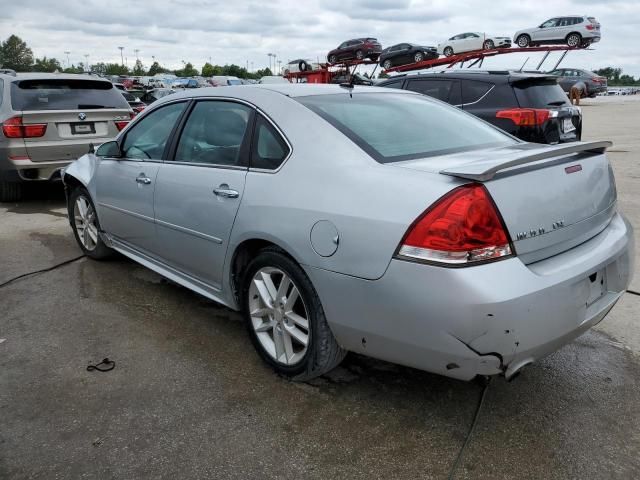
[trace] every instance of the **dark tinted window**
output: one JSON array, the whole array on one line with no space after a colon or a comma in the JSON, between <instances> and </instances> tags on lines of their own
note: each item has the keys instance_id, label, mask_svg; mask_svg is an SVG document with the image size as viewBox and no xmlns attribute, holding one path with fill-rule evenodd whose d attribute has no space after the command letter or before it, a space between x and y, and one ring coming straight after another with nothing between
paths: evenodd
<instances>
[{"instance_id":1,"label":"dark tinted window","mask_svg":"<svg viewBox=\"0 0 640 480\"><path fill-rule=\"evenodd\" d=\"M514 85L514 91L520 107L525 108L545 108L550 106L569 105L568 97L559 85L555 82L533 83L519 82Z\"/></svg>"},{"instance_id":2,"label":"dark tinted window","mask_svg":"<svg viewBox=\"0 0 640 480\"><path fill-rule=\"evenodd\" d=\"M290 151L288 146L282 137L270 123L260 115L256 118L256 124L252 147L251 168L270 169L277 169L287 157Z\"/></svg>"},{"instance_id":3,"label":"dark tinted window","mask_svg":"<svg viewBox=\"0 0 640 480\"><path fill-rule=\"evenodd\" d=\"M107 108L128 108L128 104L120 92L114 88L110 82L89 80L61 79L34 79L13 82L11 86L11 100L13 109L20 111L49 110L81 110Z\"/></svg>"},{"instance_id":4,"label":"dark tinted window","mask_svg":"<svg viewBox=\"0 0 640 480\"><path fill-rule=\"evenodd\" d=\"M398 89L402 88L403 82L402 78L401 80L392 81L383 85L381 85L381 86L389 88L394 88Z\"/></svg>"},{"instance_id":5,"label":"dark tinted window","mask_svg":"<svg viewBox=\"0 0 640 480\"><path fill-rule=\"evenodd\" d=\"M469 150L492 146L512 144L516 142L500 131L457 109L434 101L423 96L396 93L374 94L350 94L323 95L295 98L300 102L329 122L380 163L384 163L425 157L446 153Z\"/></svg>"},{"instance_id":6,"label":"dark tinted window","mask_svg":"<svg viewBox=\"0 0 640 480\"><path fill-rule=\"evenodd\" d=\"M0 106L1 106L3 102L4 86L4 82L1 78L0 81Z\"/></svg>"},{"instance_id":7,"label":"dark tinted window","mask_svg":"<svg viewBox=\"0 0 640 480\"><path fill-rule=\"evenodd\" d=\"M479 100L492 88L493 84L484 82L469 80L463 80L461 84L463 103L466 104L477 102Z\"/></svg>"},{"instance_id":8,"label":"dark tinted window","mask_svg":"<svg viewBox=\"0 0 640 480\"><path fill-rule=\"evenodd\" d=\"M220 101L200 101L194 107L181 134L175 156L175 161L195 163L236 166L241 164L241 149L247 130L252 110L248 107L237 103Z\"/></svg>"},{"instance_id":9,"label":"dark tinted window","mask_svg":"<svg viewBox=\"0 0 640 480\"><path fill-rule=\"evenodd\" d=\"M462 103L460 92L460 83L455 80L417 79L415 80L409 80L406 89L420 93L444 101L453 105L458 105Z\"/></svg>"},{"instance_id":10,"label":"dark tinted window","mask_svg":"<svg viewBox=\"0 0 640 480\"><path fill-rule=\"evenodd\" d=\"M129 130L122 145L123 156L127 158L144 160L151 159L159 160L162 159L166 144L173 128L179 116L185 108L186 102L180 102L161 107L153 111L146 115Z\"/></svg>"}]
</instances>

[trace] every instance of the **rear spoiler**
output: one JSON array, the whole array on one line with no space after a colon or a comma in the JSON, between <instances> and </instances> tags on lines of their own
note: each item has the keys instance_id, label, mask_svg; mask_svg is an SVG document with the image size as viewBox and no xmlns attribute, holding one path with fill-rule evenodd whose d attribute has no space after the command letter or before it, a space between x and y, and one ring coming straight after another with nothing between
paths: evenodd
<instances>
[{"instance_id":1,"label":"rear spoiler","mask_svg":"<svg viewBox=\"0 0 640 480\"><path fill-rule=\"evenodd\" d=\"M522 155L518 155L514 160L502 159L474 162L438 172L445 175L463 178L482 182L490 180L500 171L514 167L520 166L547 159L559 157L572 154L585 152L597 154L604 153L606 149L612 146L612 142L608 141L598 141L594 142L580 142L561 146L536 149L536 153Z\"/></svg>"}]
</instances>

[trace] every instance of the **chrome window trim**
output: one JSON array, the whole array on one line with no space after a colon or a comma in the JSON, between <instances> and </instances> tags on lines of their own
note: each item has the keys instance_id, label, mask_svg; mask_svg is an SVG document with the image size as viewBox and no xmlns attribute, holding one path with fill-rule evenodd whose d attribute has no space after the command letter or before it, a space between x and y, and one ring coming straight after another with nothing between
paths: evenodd
<instances>
[{"instance_id":1,"label":"chrome window trim","mask_svg":"<svg viewBox=\"0 0 640 480\"><path fill-rule=\"evenodd\" d=\"M495 88L495 84L491 84L493 85L482 96L475 101L473 102L458 104L452 106L458 107L462 107L476 104L480 102L482 100Z\"/></svg>"},{"instance_id":2,"label":"chrome window trim","mask_svg":"<svg viewBox=\"0 0 640 480\"><path fill-rule=\"evenodd\" d=\"M256 107L256 113L262 115L271 125L281 137L285 142L289 149L289 153L288 154L281 163L276 169L250 168L249 167L249 171L253 172L266 173L270 173L274 174L280 171L287 162L291 157L293 153L293 147L288 139L284 133L272 119L263 111L259 108Z\"/></svg>"}]
</instances>

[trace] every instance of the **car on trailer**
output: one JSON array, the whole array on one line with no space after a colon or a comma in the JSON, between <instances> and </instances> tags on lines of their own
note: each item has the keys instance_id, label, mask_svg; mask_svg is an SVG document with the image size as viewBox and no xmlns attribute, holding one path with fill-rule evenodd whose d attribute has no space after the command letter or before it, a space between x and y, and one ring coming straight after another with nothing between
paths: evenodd
<instances>
[{"instance_id":1,"label":"car on trailer","mask_svg":"<svg viewBox=\"0 0 640 480\"><path fill-rule=\"evenodd\" d=\"M357 60L362 61L368 58L373 61L377 61L382 51L381 45L376 38L367 37L349 40L344 42L335 49L330 51L327 55L327 60L329 64L335 64L340 62Z\"/></svg>"},{"instance_id":2,"label":"car on trailer","mask_svg":"<svg viewBox=\"0 0 640 480\"><path fill-rule=\"evenodd\" d=\"M580 140L582 131L582 114L579 108L573 107L554 76L545 74L507 71L495 71L461 70L457 69L424 74L397 75L376 84L379 86L409 90L427 95L455 106L480 118L525 141L551 144L569 142Z\"/></svg>"},{"instance_id":3,"label":"car on trailer","mask_svg":"<svg viewBox=\"0 0 640 480\"><path fill-rule=\"evenodd\" d=\"M586 47L601 40L601 25L594 17L583 15L581 16L572 16L554 17L535 27L517 31L513 38L515 44L520 48L548 44L565 44L571 47Z\"/></svg>"},{"instance_id":4,"label":"car on trailer","mask_svg":"<svg viewBox=\"0 0 640 480\"><path fill-rule=\"evenodd\" d=\"M395 66L421 62L425 60L431 60L439 57L437 47L420 45L409 43L400 43L383 49L379 59L379 63L385 70Z\"/></svg>"},{"instance_id":5,"label":"car on trailer","mask_svg":"<svg viewBox=\"0 0 640 480\"><path fill-rule=\"evenodd\" d=\"M456 54L479 50L490 50L496 48L511 48L511 41L510 37L498 36L493 36L480 32L466 32L454 36L443 42L438 45L437 50L438 54L443 54L446 58Z\"/></svg>"}]
</instances>

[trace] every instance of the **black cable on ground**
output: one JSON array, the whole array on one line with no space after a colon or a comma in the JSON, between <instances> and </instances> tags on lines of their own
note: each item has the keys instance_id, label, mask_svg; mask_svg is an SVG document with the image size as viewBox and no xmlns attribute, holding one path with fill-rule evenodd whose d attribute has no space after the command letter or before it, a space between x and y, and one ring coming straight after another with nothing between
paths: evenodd
<instances>
[{"instance_id":1,"label":"black cable on ground","mask_svg":"<svg viewBox=\"0 0 640 480\"><path fill-rule=\"evenodd\" d=\"M640 296L640 292L633 290L628 290L630 289L626 290L626 292L637 296Z\"/></svg>"},{"instance_id":2,"label":"black cable on ground","mask_svg":"<svg viewBox=\"0 0 640 480\"><path fill-rule=\"evenodd\" d=\"M455 460L448 477L449 480L453 480L455 476L457 469L467 447L470 442L480 414L488 389L491 377L488 377L484 382L484 386L476 408L475 414L470 428L467 434L464 442Z\"/></svg>"},{"instance_id":3,"label":"black cable on ground","mask_svg":"<svg viewBox=\"0 0 640 480\"><path fill-rule=\"evenodd\" d=\"M19 275L8 280L0 284L0 288L4 287L20 279L42 273L48 272L58 268L74 262L84 257L84 255L80 255L80 256L67 260L46 268L26 273Z\"/></svg>"}]
</instances>

